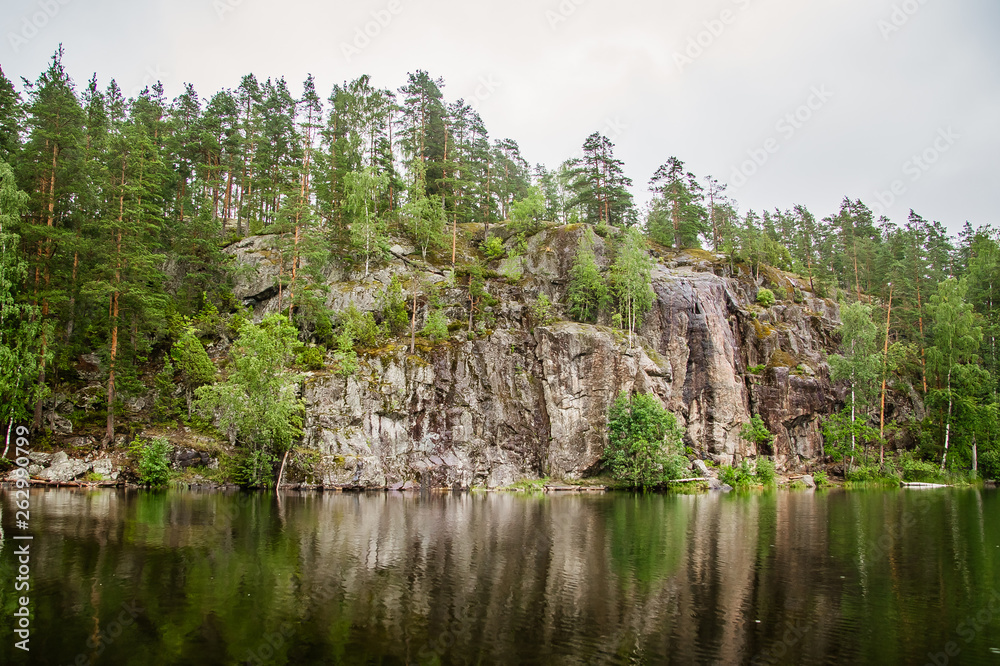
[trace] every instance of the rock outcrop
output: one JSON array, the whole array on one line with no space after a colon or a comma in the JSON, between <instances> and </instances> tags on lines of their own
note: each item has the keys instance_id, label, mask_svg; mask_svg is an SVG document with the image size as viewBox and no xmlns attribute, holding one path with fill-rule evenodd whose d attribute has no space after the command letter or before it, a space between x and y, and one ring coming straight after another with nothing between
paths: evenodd
<instances>
[{"instance_id":1,"label":"rock outcrop","mask_svg":"<svg viewBox=\"0 0 1000 666\"><path fill-rule=\"evenodd\" d=\"M520 281L490 280L487 287L498 303L482 307L475 335L466 335L468 293L462 282L416 256L394 256L373 275L330 274L329 307L341 309L350 301L363 310L374 310L392 275L439 283L439 297L457 330L448 341L434 344L422 340L415 355L402 343L360 354L358 371L343 377L331 369L311 374L303 389L307 410L303 445L323 454L323 483L337 485L390 486L412 482L436 486L503 485L525 477L579 478L597 469L606 439L604 426L608 409L619 392L653 392L684 423L687 445L722 464L760 453L773 455L780 468L794 469L821 452L820 419L842 401L842 393L830 384L826 354L834 349L837 306L808 292L808 282L773 269L756 278L750 271L703 252L659 253L653 275L654 302L632 346L622 332L608 326L542 320L530 307L540 293L561 304L581 228L549 227L528 240ZM256 237L228 248L243 266L235 295L261 315L277 309L278 278L268 237ZM740 428L757 413L776 436L772 450L758 451L740 437ZM755 304L757 290L765 282L780 300L768 309ZM606 265L611 255L605 240L597 239L597 256Z\"/></svg>"}]
</instances>

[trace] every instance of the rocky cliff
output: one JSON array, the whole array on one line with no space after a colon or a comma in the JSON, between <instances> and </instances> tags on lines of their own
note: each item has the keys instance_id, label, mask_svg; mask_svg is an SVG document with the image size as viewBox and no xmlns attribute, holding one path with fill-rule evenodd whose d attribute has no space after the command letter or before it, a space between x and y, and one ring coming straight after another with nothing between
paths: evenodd
<instances>
[{"instance_id":1,"label":"rocky cliff","mask_svg":"<svg viewBox=\"0 0 1000 666\"><path fill-rule=\"evenodd\" d=\"M833 350L838 314L834 303L811 295L804 280L771 268L755 276L750 270L699 250L677 254L655 249L654 304L632 346L622 332L607 326L575 323L558 317L581 230L579 226L549 227L529 238L520 276L494 277L486 283L497 304L481 307L474 335L466 332L469 299L464 279L446 273L446 263L426 262L404 244L393 245L391 260L370 275L329 273L327 305L338 311L353 303L360 309L376 310L380 295L394 275L436 285L455 332L447 342L420 341L414 355L403 341L361 354L358 372L346 377L327 371L312 373L303 386L307 415L303 445L323 454L317 483L399 487L413 481L439 486L504 485L525 477L579 478L596 469L605 441L604 426L609 405L620 391L653 391L687 428L686 444L702 455L725 464L756 453L773 454L780 468L795 469L821 453L820 418L835 408L843 396L830 384L825 354ZM272 237L258 235L228 247L240 265L235 293L260 317L281 307ZM756 451L738 435L741 427L757 412L776 436L772 451ZM541 317L530 307L542 293L557 305L555 317ZM773 289L779 301L767 309L754 302L761 284ZM603 239L598 239L597 256L606 265L610 254Z\"/></svg>"}]
</instances>

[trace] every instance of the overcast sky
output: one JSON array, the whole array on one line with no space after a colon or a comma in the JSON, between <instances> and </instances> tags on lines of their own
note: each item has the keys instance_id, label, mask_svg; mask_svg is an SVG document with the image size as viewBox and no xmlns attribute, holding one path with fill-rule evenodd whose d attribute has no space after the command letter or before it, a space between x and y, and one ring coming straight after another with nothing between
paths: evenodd
<instances>
[{"instance_id":1,"label":"overcast sky","mask_svg":"<svg viewBox=\"0 0 1000 666\"><path fill-rule=\"evenodd\" d=\"M103 85L113 76L128 93L160 78L172 98L190 81L204 99L252 72L259 78L285 76L295 93L311 71L324 98L333 84L370 73L376 85L396 89L405 82L407 72L423 69L445 80L445 98L474 100L493 138L515 138L529 162L554 167L578 151L587 134L600 130L615 143L639 202L648 200L647 182L657 167L675 154L699 177L711 174L726 183L743 210L806 205L819 217L836 212L843 197L859 198L900 223L911 208L956 230L964 223L1000 225L996 202L1000 155L1000 4L995 0L715 0L694 1L516 0L488 3L448 0L285 1L245 0L4 0L0 64L10 79L37 78L60 41L66 49L64 63L80 89L94 71Z\"/></svg>"}]
</instances>

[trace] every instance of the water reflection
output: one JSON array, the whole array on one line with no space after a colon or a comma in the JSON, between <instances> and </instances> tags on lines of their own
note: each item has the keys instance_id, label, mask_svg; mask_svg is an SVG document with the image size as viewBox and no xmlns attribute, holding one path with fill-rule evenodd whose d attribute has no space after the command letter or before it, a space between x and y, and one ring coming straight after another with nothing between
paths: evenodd
<instances>
[{"instance_id":1,"label":"water reflection","mask_svg":"<svg viewBox=\"0 0 1000 666\"><path fill-rule=\"evenodd\" d=\"M13 650L9 622L0 628L0 658L8 663L100 663L117 664L498 663L769 663L920 662L954 643L964 663L989 663L1000 634L1000 600L991 613L992 590L1000 590L998 500L996 491L777 493L754 495L612 495L534 496L476 493L419 496L318 494L282 495L50 490L32 494L34 639L28 662ZM14 564L8 548L0 552L0 604L14 609ZM974 630L961 624L984 609L991 615ZM12 495L2 495L3 520L10 520Z\"/></svg>"}]
</instances>

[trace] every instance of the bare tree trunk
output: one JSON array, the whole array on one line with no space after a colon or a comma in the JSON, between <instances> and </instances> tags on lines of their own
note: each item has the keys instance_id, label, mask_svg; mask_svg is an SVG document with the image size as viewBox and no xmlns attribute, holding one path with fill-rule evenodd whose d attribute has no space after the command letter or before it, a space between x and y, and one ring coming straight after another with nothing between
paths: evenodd
<instances>
[{"instance_id":1,"label":"bare tree trunk","mask_svg":"<svg viewBox=\"0 0 1000 666\"><path fill-rule=\"evenodd\" d=\"M883 375L881 387L880 431L880 465L884 464L884 425L885 401L887 378L887 367L888 357L889 335L893 287L891 281L889 284L890 289L888 302L887 319L883 358Z\"/></svg>"},{"instance_id":2,"label":"bare tree trunk","mask_svg":"<svg viewBox=\"0 0 1000 666\"><path fill-rule=\"evenodd\" d=\"M283 457L276 483L275 487L276 491L280 486L283 478L283 474L289 452L290 451L286 450Z\"/></svg>"},{"instance_id":3,"label":"bare tree trunk","mask_svg":"<svg viewBox=\"0 0 1000 666\"><path fill-rule=\"evenodd\" d=\"M410 353L412 356L415 352L415 323L417 308L417 292L414 288L413 295L413 301L411 317L411 338Z\"/></svg>"}]
</instances>

